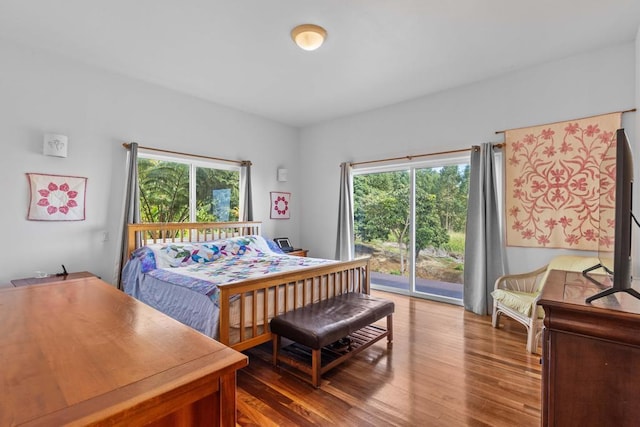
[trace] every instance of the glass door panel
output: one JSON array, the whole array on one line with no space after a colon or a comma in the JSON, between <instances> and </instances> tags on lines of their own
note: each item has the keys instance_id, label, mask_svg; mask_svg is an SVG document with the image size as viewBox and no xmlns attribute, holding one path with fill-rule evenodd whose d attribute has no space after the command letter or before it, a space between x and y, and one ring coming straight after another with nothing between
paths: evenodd
<instances>
[{"instance_id":1,"label":"glass door panel","mask_svg":"<svg viewBox=\"0 0 640 427\"><path fill-rule=\"evenodd\" d=\"M371 280L373 285L382 288L389 288L406 293L410 291L411 262L410 247L410 205L411 199L409 170L392 171L354 175L354 217L356 257L371 256Z\"/></svg>"},{"instance_id":2,"label":"glass door panel","mask_svg":"<svg viewBox=\"0 0 640 427\"><path fill-rule=\"evenodd\" d=\"M415 292L462 300L463 283L464 247L467 206L469 169L468 165L454 165L450 166L416 169L415 200Z\"/></svg>"}]
</instances>

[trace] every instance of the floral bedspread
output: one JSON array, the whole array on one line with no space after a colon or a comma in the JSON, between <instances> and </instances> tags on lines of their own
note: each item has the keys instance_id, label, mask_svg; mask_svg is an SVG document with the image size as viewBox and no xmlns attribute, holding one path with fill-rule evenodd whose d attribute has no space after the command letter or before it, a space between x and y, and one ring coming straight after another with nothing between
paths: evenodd
<instances>
[{"instance_id":1,"label":"floral bedspread","mask_svg":"<svg viewBox=\"0 0 640 427\"><path fill-rule=\"evenodd\" d=\"M282 253L261 236L242 236L203 244L187 243L158 245L137 251L132 255L141 263L143 272L152 277L162 281L189 288L207 296L218 306L218 285L246 280L319 265L336 262L331 260L291 256Z\"/></svg>"}]
</instances>

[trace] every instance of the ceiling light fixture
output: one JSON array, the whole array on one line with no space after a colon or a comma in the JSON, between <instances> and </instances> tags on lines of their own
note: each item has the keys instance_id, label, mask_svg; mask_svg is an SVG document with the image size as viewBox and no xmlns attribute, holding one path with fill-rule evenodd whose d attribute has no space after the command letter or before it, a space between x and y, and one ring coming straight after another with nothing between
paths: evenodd
<instances>
[{"instance_id":1,"label":"ceiling light fixture","mask_svg":"<svg viewBox=\"0 0 640 427\"><path fill-rule=\"evenodd\" d=\"M312 51L318 49L323 43L327 35L327 33L325 29L319 26L311 24L305 24L295 27L291 32L291 36L295 43L301 48L308 51Z\"/></svg>"}]
</instances>

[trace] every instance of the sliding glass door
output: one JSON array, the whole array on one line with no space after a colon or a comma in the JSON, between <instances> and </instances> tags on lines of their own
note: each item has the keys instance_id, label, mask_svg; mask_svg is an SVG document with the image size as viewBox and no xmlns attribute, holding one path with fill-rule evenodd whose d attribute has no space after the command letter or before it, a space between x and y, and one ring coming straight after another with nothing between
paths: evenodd
<instances>
[{"instance_id":1,"label":"sliding glass door","mask_svg":"<svg viewBox=\"0 0 640 427\"><path fill-rule=\"evenodd\" d=\"M468 157L437 163L358 170L354 171L354 215L356 256L371 256L372 286L376 288L460 304L462 300L464 255L464 244L469 171Z\"/></svg>"}]
</instances>

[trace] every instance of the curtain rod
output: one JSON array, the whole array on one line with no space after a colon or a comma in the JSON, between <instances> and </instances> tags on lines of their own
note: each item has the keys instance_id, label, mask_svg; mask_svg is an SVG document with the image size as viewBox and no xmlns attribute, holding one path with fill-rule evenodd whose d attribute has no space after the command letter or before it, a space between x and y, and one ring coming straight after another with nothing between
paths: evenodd
<instances>
[{"instance_id":1,"label":"curtain rod","mask_svg":"<svg viewBox=\"0 0 640 427\"><path fill-rule=\"evenodd\" d=\"M225 162L229 163L238 164L242 166L250 166L252 165L251 161L245 160L231 160L227 159L208 156L192 154L180 152L149 147L139 145L138 148L146 150L170 154L179 155L210 160ZM122 144L125 149L129 149L131 143L124 143Z\"/></svg>"},{"instance_id":2,"label":"curtain rod","mask_svg":"<svg viewBox=\"0 0 640 427\"><path fill-rule=\"evenodd\" d=\"M619 113L623 114L626 113L632 112L636 112L636 108L631 108L633 109L629 109L620 111L616 111L608 113L599 114L585 117L581 118L573 119L570 120L582 120L594 117L601 115ZM536 125L532 126L525 126L518 128L509 129L505 130L495 131L495 134L499 134L504 133L511 130L515 130L530 127L543 126L545 125ZM562 121L554 122L548 124L550 125L563 122L568 120L564 120Z\"/></svg>"},{"instance_id":3,"label":"curtain rod","mask_svg":"<svg viewBox=\"0 0 640 427\"><path fill-rule=\"evenodd\" d=\"M368 161L354 162L350 162L349 165L353 167L354 166L359 165L379 163L392 161L399 160L408 160L410 161L416 158L435 156L468 152L474 149L479 146L473 146L473 147L462 149L445 151L432 153L412 155L374 160ZM500 148L505 144L499 143L493 144L493 148Z\"/></svg>"}]
</instances>

